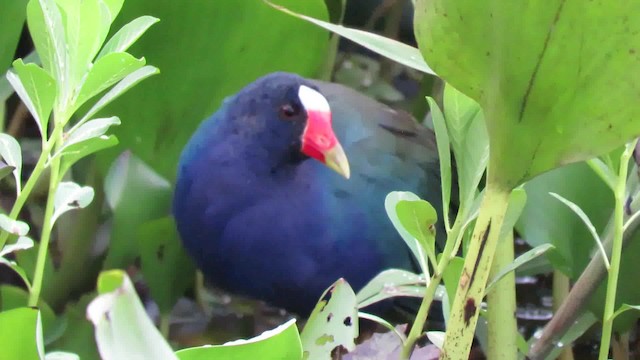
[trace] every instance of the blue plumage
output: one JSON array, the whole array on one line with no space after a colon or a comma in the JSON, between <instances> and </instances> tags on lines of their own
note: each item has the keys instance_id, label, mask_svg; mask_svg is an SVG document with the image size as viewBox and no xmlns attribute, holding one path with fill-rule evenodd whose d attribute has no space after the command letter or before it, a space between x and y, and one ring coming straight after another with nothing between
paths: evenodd
<instances>
[{"instance_id":1,"label":"blue plumage","mask_svg":"<svg viewBox=\"0 0 640 360\"><path fill-rule=\"evenodd\" d=\"M357 290L379 272L390 267L411 268L410 254L387 218L384 208L384 197L392 190L416 191L437 205L440 196L437 158L432 134L405 114L394 111L343 86L304 79L292 74L274 73L257 80L226 101L214 115L202 123L184 149L179 164L173 211L185 247L210 282L232 292L256 298L300 314L308 314L323 291L339 277L344 277ZM347 180L318 161L300 153L300 137L306 123L306 115L297 96L301 84L318 90L328 99L333 116L333 128L351 164L351 178ZM301 111L298 118L283 120L280 111L283 105Z\"/></svg>"}]
</instances>

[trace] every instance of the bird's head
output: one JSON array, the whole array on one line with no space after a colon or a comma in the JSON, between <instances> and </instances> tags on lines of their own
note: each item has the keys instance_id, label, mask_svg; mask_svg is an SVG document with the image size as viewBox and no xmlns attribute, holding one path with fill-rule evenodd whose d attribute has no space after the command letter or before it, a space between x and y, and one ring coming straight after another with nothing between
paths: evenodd
<instances>
[{"instance_id":1,"label":"bird's head","mask_svg":"<svg viewBox=\"0 0 640 360\"><path fill-rule=\"evenodd\" d=\"M312 83L296 75L285 73L274 73L261 78L241 90L228 104L228 118L233 122L234 132L250 140L248 146L259 146L268 152L272 159L294 162L310 158L316 159L343 176L349 179L350 169L346 155L333 130L331 109L327 100Z\"/></svg>"}]
</instances>

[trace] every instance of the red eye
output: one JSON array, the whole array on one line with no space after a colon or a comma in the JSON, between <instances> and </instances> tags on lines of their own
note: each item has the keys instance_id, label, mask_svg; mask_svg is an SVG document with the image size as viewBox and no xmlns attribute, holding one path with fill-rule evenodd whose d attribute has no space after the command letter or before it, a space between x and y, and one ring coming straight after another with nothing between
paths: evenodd
<instances>
[{"instance_id":1,"label":"red eye","mask_svg":"<svg viewBox=\"0 0 640 360\"><path fill-rule=\"evenodd\" d=\"M281 118L286 119L290 119L300 114L300 108L299 106L295 106L291 104L286 104L280 107L280 114Z\"/></svg>"}]
</instances>

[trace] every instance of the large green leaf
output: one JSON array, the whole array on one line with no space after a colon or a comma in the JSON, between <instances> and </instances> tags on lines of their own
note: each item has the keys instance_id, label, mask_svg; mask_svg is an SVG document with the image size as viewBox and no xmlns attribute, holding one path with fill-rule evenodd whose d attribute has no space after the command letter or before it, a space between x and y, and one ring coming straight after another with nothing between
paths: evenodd
<instances>
[{"instance_id":1,"label":"large green leaf","mask_svg":"<svg viewBox=\"0 0 640 360\"><path fill-rule=\"evenodd\" d=\"M187 3L171 0L146 1L142 0L129 0L125 4L114 28L119 28L125 21L149 14L162 20L128 50L137 56L144 55L148 62L161 69L161 74L138 86L109 107L108 114L116 114L122 119L122 125L114 132L120 141L120 146L101 155L103 170L109 165L117 153L129 149L165 177L173 180L180 150L201 121L215 110L224 99L261 75L278 70L296 72L304 76L318 75L325 60L329 36L325 31L275 10L261 1L215 0L197 0ZM280 0L279 4L316 18L327 20L327 11L323 0Z\"/></svg>"},{"instance_id":2,"label":"large green leaf","mask_svg":"<svg viewBox=\"0 0 640 360\"><path fill-rule=\"evenodd\" d=\"M0 2L0 14L2 14L3 21L0 24L0 72L4 72L8 67L13 57L17 45L20 37L26 15L26 0L13 0L11 1L4 1ZM5 99L0 99L1 102Z\"/></svg>"},{"instance_id":3,"label":"large green leaf","mask_svg":"<svg viewBox=\"0 0 640 360\"><path fill-rule=\"evenodd\" d=\"M120 270L102 272L98 279L98 291L100 295L90 303L87 309L87 318L94 324L96 339L101 357L105 360L136 359L177 359L170 346L164 339L147 314L128 276Z\"/></svg>"},{"instance_id":4,"label":"large green leaf","mask_svg":"<svg viewBox=\"0 0 640 360\"><path fill-rule=\"evenodd\" d=\"M540 246L546 243L552 244L555 248L545 253L553 266L567 275L575 282L594 255L601 259L595 243L587 227L580 218L564 204L548 193L557 193L579 206L589 218L600 235L604 234L606 225L612 214L613 204L612 192L602 180L583 162L549 172L529 182L525 186L528 196L528 201L516 227L524 239L532 246ZM640 287L635 285L640 259L640 235L635 235L623 252L616 301L616 308L624 303L634 304L640 302ZM599 287L588 306L601 319L604 307L606 284L606 278ZM617 329L625 329L639 316L637 312L627 312L617 317L614 324Z\"/></svg>"},{"instance_id":5,"label":"large green leaf","mask_svg":"<svg viewBox=\"0 0 640 360\"><path fill-rule=\"evenodd\" d=\"M37 360L42 357L44 350L42 347L42 334L39 310L34 308L22 307L11 310L0 312L0 348L2 352L2 358L11 359Z\"/></svg>"},{"instance_id":6,"label":"large green leaf","mask_svg":"<svg viewBox=\"0 0 640 360\"><path fill-rule=\"evenodd\" d=\"M131 264L139 254L139 245L135 238L140 226L147 221L160 218L168 215L171 195L171 188L169 182L160 176L141 160L129 152L125 152L114 162L105 179L104 188L107 202L113 213L113 222L109 252L104 263L105 269L124 267Z\"/></svg>"},{"instance_id":7,"label":"large green leaf","mask_svg":"<svg viewBox=\"0 0 640 360\"><path fill-rule=\"evenodd\" d=\"M587 214L596 228L601 232L609 219L613 206L613 198L612 193L605 183L585 164L581 163L568 166L545 174L527 183L525 187L528 197L528 201L516 226L520 234L531 246L536 247L550 242L555 248L546 253L555 268L561 271L573 279L577 278L590 260L595 243L587 228L580 218L564 204L548 193L552 192L557 193L576 204Z\"/></svg>"},{"instance_id":8,"label":"large green leaf","mask_svg":"<svg viewBox=\"0 0 640 360\"><path fill-rule=\"evenodd\" d=\"M490 176L501 186L508 189L541 173L561 165L582 160L613 150L640 133L640 106L637 101L640 90L636 85L640 80L640 20L640 3L632 1L612 2L603 0L584 2L557 0L531 2L503 0L486 1L468 0L417 0L415 21L416 35L420 49L432 68L446 81L481 104L485 113L490 141Z\"/></svg>"},{"instance_id":9,"label":"large green leaf","mask_svg":"<svg viewBox=\"0 0 640 360\"><path fill-rule=\"evenodd\" d=\"M350 351L355 348L355 339L359 334L357 303L356 296L349 284L343 279L339 279L324 292L311 314L301 335L302 345L304 352L303 356L305 360L328 359L335 348L341 346Z\"/></svg>"},{"instance_id":10,"label":"large green leaf","mask_svg":"<svg viewBox=\"0 0 640 360\"><path fill-rule=\"evenodd\" d=\"M170 313L178 299L188 288L192 287L195 273L195 267L182 246L173 217L165 217L160 219L149 221L140 226L137 235L140 251L141 266L145 281L149 287L152 296L162 314Z\"/></svg>"},{"instance_id":11,"label":"large green leaf","mask_svg":"<svg viewBox=\"0 0 640 360\"><path fill-rule=\"evenodd\" d=\"M302 355L302 348L299 334L295 322L295 318L273 329L267 331L260 335L250 339L233 341L222 345L208 345L180 350L176 354L180 360L200 360L219 359L236 360L270 358L271 359L300 359Z\"/></svg>"}]
</instances>

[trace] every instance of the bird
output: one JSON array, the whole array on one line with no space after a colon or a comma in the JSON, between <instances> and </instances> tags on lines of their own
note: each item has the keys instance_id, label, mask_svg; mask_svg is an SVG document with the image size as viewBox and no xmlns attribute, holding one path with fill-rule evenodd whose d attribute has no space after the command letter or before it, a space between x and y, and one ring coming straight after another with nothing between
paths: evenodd
<instances>
[{"instance_id":1,"label":"bird","mask_svg":"<svg viewBox=\"0 0 640 360\"><path fill-rule=\"evenodd\" d=\"M420 195L437 209L441 208L439 166L434 133L405 112L395 110L343 85L305 78L291 73L277 72L260 77L223 102L216 112L201 123L183 149L178 164L172 210L183 245L209 283L228 292L260 300L298 315L308 316L324 291L339 278L344 278L356 292L383 270L390 268L415 269L415 260L388 218L384 205L386 195L392 191L411 191Z\"/></svg>"}]
</instances>

